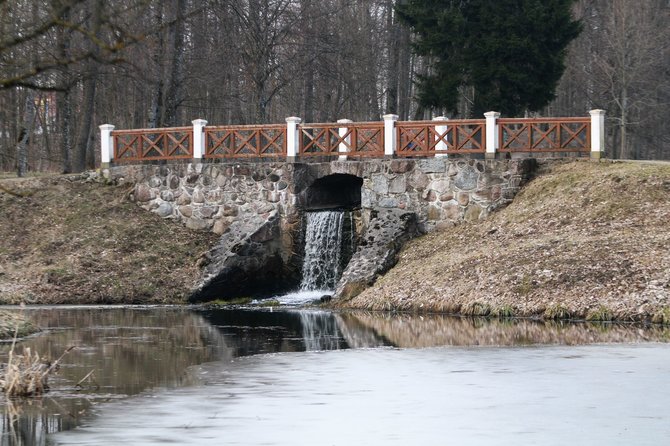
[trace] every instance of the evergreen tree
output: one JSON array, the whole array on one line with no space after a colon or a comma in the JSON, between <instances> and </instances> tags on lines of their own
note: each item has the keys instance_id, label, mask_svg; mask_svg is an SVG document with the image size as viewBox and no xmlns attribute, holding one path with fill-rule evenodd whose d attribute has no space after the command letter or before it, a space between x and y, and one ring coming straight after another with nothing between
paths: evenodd
<instances>
[{"instance_id":1,"label":"evergreen tree","mask_svg":"<svg viewBox=\"0 0 670 446\"><path fill-rule=\"evenodd\" d=\"M474 87L473 114L479 116L486 111L495 110L511 117L526 110L537 111L553 99L556 86L563 72L567 45L580 33L580 23L571 17L572 0L406 0L397 4L396 9L401 20L411 27L416 35L414 49L417 54L425 57L429 66L428 74L419 77L419 102L424 107L445 108L456 113L459 99L459 87Z\"/></svg>"}]
</instances>

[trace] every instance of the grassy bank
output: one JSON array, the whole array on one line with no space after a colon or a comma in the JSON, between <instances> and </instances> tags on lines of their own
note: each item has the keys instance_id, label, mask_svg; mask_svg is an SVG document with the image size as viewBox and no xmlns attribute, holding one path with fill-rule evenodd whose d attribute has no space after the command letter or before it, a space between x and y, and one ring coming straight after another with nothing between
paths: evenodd
<instances>
[{"instance_id":1,"label":"grassy bank","mask_svg":"<svg viewBox=\"0 0 670 446\"><path fill-rule=\"evenodd\" d=\"M125 198L130 186L110 186L92 182L81 176L55 176L42 178L0 179L0 304L30 303L35 304L69 303L73 304L130 303L138 304L183 302L197 272L196 261L214 242L217 236L207 233L196 233L175 222L163 220L154 214L145 211Z\"/></svg>"},{"instance_id":2,"label":"grassy bank","mask_svg":"<svg viewBox=\"0 0 670 446\"><path fill-rule=\"evenodd\" d=\"M477 224L466 224L414 240L401 253L399 263L372 287L356 297L339 305L363 309L453 313L471 315L514 316L533 316L547 319L642 320L670 323L670 164L660 164L575 162L545 166L545 171L524 188L511 205Z\"/></svg>"}]
</instances>

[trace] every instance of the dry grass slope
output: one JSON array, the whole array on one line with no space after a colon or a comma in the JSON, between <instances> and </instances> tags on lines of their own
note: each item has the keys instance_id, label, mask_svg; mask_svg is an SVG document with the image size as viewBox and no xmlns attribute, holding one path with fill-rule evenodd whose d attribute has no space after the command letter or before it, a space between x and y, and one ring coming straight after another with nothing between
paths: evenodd
<instances>
[{"instance_id":1,"label":"dry grass slope","mask_svg":"<svg viewBox=\"0 0 670 446\"><path fill-rule=\"evenodd\" d=\"M196 262L198 257L214 243L216 236L208 233L196 233L175 222L163 220L124 199L129 186L110 186L82 181L74 177L54 177L23 180L1 180L0 185L14 193L0 192L0 304L19 303L64 303L85 304L108 303L182 303L197 273Z\"/></svg>"},{"instance_id":2,"label":"dry grass slope","mask_svg":"<svg viewBox=\"0 0 670 446\"><path fill-rule=\"evenodd\" d=\"M438 312L478 315L532 316L553 319L625 320L670 322L670 164L602 163L574 162L547 166L546 171L528 184L508 207L494 214L484 222L461 225L453 229L427 235L410 243L401 254L398 265L362 294L342 305L363 309Z\"/></svg>"}]
</instances>

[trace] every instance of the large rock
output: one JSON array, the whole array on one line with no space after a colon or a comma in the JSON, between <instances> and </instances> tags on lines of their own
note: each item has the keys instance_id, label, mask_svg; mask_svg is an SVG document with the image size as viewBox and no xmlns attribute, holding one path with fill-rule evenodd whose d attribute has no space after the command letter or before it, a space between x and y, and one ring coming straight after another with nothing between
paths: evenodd
<instances>
[{"instance_id":1,"label":"large rock","mask_svg":"<svg viewBox=\"0 0 670 446\"><path fill-rule=\"evenodd\" d=\"M373 284L378 277L390 269L397 261L397 255L404 244L419 233L417 225L417 217L415 213L394 209L376 209L371 212L370 221L357 249L337 285L334 297L346 300L352 298L361 293L364 289Z\"/></svg>"},{"instance_id":2,"label":"large rock","mask_svg":"<svg viewBox=\"0 0 670 446\"><path fill-rule=\"evenodd\" d=\"M171 204L167 202L162 202L156 210L155 212L161 217L164 218L171 217L173 214L173 208Z\"/></svg>"},{"instance_id":3,"label":"large rock","mask_svg":"<svg viewBox=\"0 0 670 446\"><path fill-rule=\"evenodd\" d=\"M134 197L137 202L142 203L150 201L156 198L156 193L148 185L144 184L138 184L135 188Z\"/></svg>"},{"instance_id":4,"label":"large rock","mask_svg":"<svg viewBox=\"0 0 670 446\"><path fill-rule=\"evenodd\" d=\"M217 227L223 234L214 248L205 255L203 272L196 284L189 300L193 302L198 302L219 299L224 300L276 291L286 287L288 282L296 280L287 269L282 254L282 243L280 235L280 219L277 212L272 212L267 218L254 214L245 214L226 227Z\"/></svg>"},{"instance_id":5,"label":"large rock","mask_svg":"<svg viewBox=\"0 0 670 446\"><path fill-rule=\"evenodd\" d=\"M454 180L454 183L457 188L466 191L474 190L477 186L477 184L479 177L479 172L470 166L467 166L459 171Z\"/></svg>"}]
</instances>

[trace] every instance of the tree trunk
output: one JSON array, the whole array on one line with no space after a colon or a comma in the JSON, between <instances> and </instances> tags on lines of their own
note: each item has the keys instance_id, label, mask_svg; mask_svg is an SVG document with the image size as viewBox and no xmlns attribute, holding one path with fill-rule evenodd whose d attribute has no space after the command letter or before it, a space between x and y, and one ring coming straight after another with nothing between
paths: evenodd
<instances>
[{"instance_id":1,"label":"tree trunk","mask_svg":"<svg viewBox=\"0 0 670 446\"><path fill-rule=\"evenodd\" d=\"M96 85L98 68L96 62L89 62L89 71L88 76L84 83L82 106L81 126L76 146L72 165L75 172L80 172L86 170L86 161L89 148L90 137L92 125L95 100Z\"/></svg>"},{"instance_id":2,"label":"tree trunk","mask_svg":"<svg viewBox=\"0 0 670 446\"><path fill-rule=\"evenodd\" d=\"M35 168L37 171L50 170L51 165L53 158L51 143L52 138L49 120L49 110L53 104L50 101L51 97L45 98L40 94L38 101L40 105L44 104L44 107L40 106L36 112L36 121L38 121L42 132L43 142L44 156L38 156L36 162Z\"/></svg>"},{"instance_id":3,"label":"tree trunk","mask_svg":"<svg viewBox=\"0 0 670 446\"><path fill-rule=\"evenodd\" d=\"M182 96L183 71L185 46L184 41L184 20L186 9L186 4L185 0L173 0L172 3L175 10L175 22L170 27L169 39L170 61L169 59L170 69L168 75L167 87L165 99L165 112L162 126L170 127L178 125L177 109L181 102Z\"/></svg>"},{"instance_id":4,"label":"tree trunk","mask_svg":"<svg viewBox=\"0 0 670 446\"><path fill-rule=\"evenodd\" d=\"M620 159L626 159L630 157L627 150L627 101L628 103L627 93L625 87L621 93L620 118Z\"/></svg>"},{"instance_id":5,"label":"tree trunk","mask_svg":"<svg viewBox=\"0 0 670 446\"><path fill-rule=\"evenodd\" d=\"M85 171L86 167L87 155L91 149L89 148L93 118L95 101L97 79L99 70L97 61L93 59L88 61L87 75L84 81L84 85L81 116L82 121L78 139L75 149L75 155L73 161L73 170L77 172ZM103 4L102 0L96 0L93 6L92 29L94 34L99 35L102 17L102 12ZM98 52L97 46L94 46L94 53Z\"/></svg>"},{"instance_id":6,"label":"tree trunk","mask_svg":"<svg viewBox=\"0 0 670 446\"><path fill-rule=\"evenodd\" d=\"M28 91L26 96L23 120L23 124L21 128L16 148L17 170L17 177L24 177L27 172L27 161L28 157L27 150L28 146L33 130L35 118L35 95L33 91Z\"/></svg>"},{"instance_id":7,"label":"tree trunk","mask_svg":"<svg viewBox=\"0 0 670 446\"><path fill-rule=\"evenodd\" d=\"M152 55L155 72L154 88L152 92L148 121L148 127L153 128L158 127L163 120L164 108L163 96L164 94L164 67L163 56L165 45L164 31L160 30L158 33L158 40L157 45ZM163 10L164 6L163 2L159 2L159 4L154 6L156 9L154 13L155 26L159 29L164 25L164 15Z\"/></svg>"},{"instance_id":8,"label":"tree trunk","mask_svg":"<svg viewBox=\"0 0 670 446\"><path fill-rule=\"evenodd\" d=\"M394 8L395 0L388 0L387 5L387 17L386 24L389 37L389 50L390 54L388 59L387 72L387 84L386 113L392 113L397 114L399 110L398 97L400 65L400 40L401 26L394 17L395 13Z\"/></svg>"},{"instance_id":9,"label":"tree trunk","mask_svg":"<svg viewBox=\"0 0 670 446\"><path fill-rule=\"evenodd\" d=\"M72 127L72 111L71 96L69 88L61 94L61 99L59 102L59 113L61 113L60 125L61 131L60 150L61 148L61 165L63 173L70 173L72 170L71 158L72 142L72 135L71 131Z\"/></svg>"},{"instance_id":10,"label":"tree trunk","mask_svg":"<svg viewBox=\"0 0 670 446\"><path fill-rule=\"evenodd\" d=\"M72 142L72 102L70 81L71 77L68 67L61 68L62 81L66 84L66 90L58 94L57 99L58 107L57 111L61 136L60 141L61 163L61 169L63 173L70 173L72 170L71 160ZM71 40L71 36L70 32L61 27L57 33L59 57L64 60L69 59ZM69 11L65 11L67 12L60 18L64 21L69 21Z\"/></svg>"},{"instance_id":11,"label":"tree trunk","mask_svg":"<svg viewBox=\"0 0 670 446\"><path fill-rule=\"evenodd\" d=\"M314 16L312 13L312 0L301 0L303 43L304 52L303 53L303 73L304 77L303 104L303 119L307 122L314 122L314 91L316 52L316 37L314 33Z\"/></svg>"}]
</instances>

